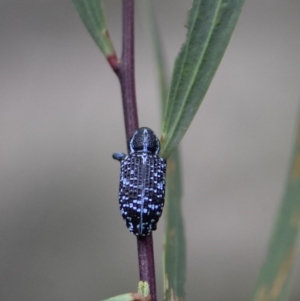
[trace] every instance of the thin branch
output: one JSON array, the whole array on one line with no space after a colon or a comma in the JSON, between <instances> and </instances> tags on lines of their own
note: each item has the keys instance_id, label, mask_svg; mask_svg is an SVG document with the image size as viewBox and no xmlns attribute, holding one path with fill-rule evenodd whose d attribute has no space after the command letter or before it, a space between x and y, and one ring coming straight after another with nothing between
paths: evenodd
<instances>
[{"instance_id":1,"label":"thin branch","mask_svg":"<svg viewBox=\"0 0 300 301\"><path fill-rule=\"evenodd\" d=\"M121 60L118 62L115 56L108 60L113 69L116 73L120 81L122 94L123 110L126 134L126 138L127 142L138 128L138 117L136 101L134 66L134 0L123 0L123 43ZM140 281L148 282L152 301L157 301L156 294L155 269L154 262L153 239L151 234L145 237L137 238L137 243L139 266Z\"/></svg>"},{"instance_id":2,"label":"thin branch","mask_svg":"<svg viewBox=\"0 0 300 301\"><path fill-rule=\"evenodd\" d=\"M149 284L151 297L151 301L156 301L157 299L156 294L156 290L155 267L154 254L153 245L153 241L152 232L151 234L145 237L137 238L138 252L139 266L140 280L143 281L147 281Z\"/></svg>"},{"instance_id":3,"label":"thin branch","mask_svg":"<svg viewBox=\"0 0 300 301\"><path fill-rule=\"evenodd\" d=\"M126 134L127 141L131 138L132 134L138 129L138 117L136 101L135 85L134 64L134 0L123 0L123 37L122 56L117 69L115 71L120 81L121 86L123 106L123 110Z\"/></svg>"}]
</instances>

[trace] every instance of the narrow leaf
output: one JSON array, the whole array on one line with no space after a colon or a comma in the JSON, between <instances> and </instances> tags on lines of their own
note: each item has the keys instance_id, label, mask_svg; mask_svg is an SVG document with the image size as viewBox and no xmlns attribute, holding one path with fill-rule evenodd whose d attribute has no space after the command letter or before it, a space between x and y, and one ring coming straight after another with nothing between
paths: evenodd
<instances>
[{"instance_id":1,"label":"narrow leaf","mask_svg":"<svg viewBox=\"0 0 300 301\"><path fill-rule=\"evenodd\" d=\"M290 284L292 269L295 262L297 237L300 223L300 115L299 117L299 123L293 158L286 187L281 206L273 232L266 259L259 276L254 294L253 301L282 301L287 300Z\"/></svg>"},{"instance_id":2,"label":"narrow leaf","mask_svg":"<svg viewBox=\"0 0 300 301\"><path fill-rule=\"evenodd\" d=\"M150 294L148 298L146 298L138 294L134 293L127 293L129 294L125 294L113 297L108 299L102 300L103 301L150 301Z\"/></svg>"},{"instance_id":3,"label":"narrow leaf","mask_svg":"<svg viewBox=\"0 0 300 301\"><path fill-rule=\"evenodd\" d=\"M180 141L188 128L200 105L206 93L227 46L239 16L244 0L194 0L190 10L187 24L188 32L185 43L182 48L176 60L173 72L171 86L169 95L163 124L162 147L162 156L167 158Z\"/></svg>"},{"instance_id":4,"label":"narrow leaf","mask_svg":"<svg viewBox=\"0 0 300 301\"><path fill-rule=\"evenodd\" d=\"M182 186L180 164L180 155L178 147L177 147L169 158L167 170L166 206L165 210L166 214L166 228L165 239L164 262L164 295L166 301L177 300L185 300L186 259L185 248L185 236L181 202L182 196ZM163 49L155 15L151 0L145 1L149 22L156 60L157 71L159 82L161 106L161 111L164 112L168 90L166 70L166 65L163 53Z\"/></svg>"},{"instance_id":5,"label":"narrow leaf","mask_svg":"<svg viewBox=\"0 0 300 301\"><path fill-rule=\"evenodd\" d=\"M115 51L107 29L103 7L101 0L72 0L73 3L80 16L81 19L94 40L97 45L103 53L107 58L111 57L115 57Z\"/></svg>"},{"instance_id":6,"label":"narrow leaf","mask_svg":"<svg viewBox=\"0 0 300 301\"><path fill-rule=\"evenodd\" d=\"M164 265L164 279L165 299L166 301L177 300L185 300L186 265L186 246L184 226L181 201L182 197L182 191L181 184L182 186L180 163L180 155L177 147L168 159L167 176L166 210L166 225L165 242Z\"/></svg>"}]
</instances>

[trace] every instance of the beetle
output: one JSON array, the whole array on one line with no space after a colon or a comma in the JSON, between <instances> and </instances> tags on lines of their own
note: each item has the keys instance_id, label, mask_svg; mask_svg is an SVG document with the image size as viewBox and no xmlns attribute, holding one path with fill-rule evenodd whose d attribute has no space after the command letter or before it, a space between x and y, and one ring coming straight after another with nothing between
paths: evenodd
<instances>
[{"instance_id":1,"label":"beetle","mask_svg":"<svg viewBox=\"0 0 300 301\"><path fill-rule=\"evenodd\" d=\"M164 205L166 176L166 168L167 164L165 159L158 156L160 149L160 144L159 140L151 129L147 127L140 127L132 136L128 143L130 153L127 155L123 153L114 153L113 158L119 161L121 166L119 189L119 205L122 216L125 221L129 231L137 236L144 236L148 235L157 228L157 223L162 213Z\"/></svg>"}]
</instances>

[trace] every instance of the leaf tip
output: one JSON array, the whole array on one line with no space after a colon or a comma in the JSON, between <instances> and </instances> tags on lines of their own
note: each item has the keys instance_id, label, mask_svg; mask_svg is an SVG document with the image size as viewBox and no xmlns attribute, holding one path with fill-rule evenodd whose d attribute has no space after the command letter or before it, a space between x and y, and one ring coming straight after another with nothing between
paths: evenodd
<instances>
[{"instance_id":1,"label":"leaf tip","mask_svg":"<svg viewBox=\"0 0 300 301\"><path fill-rule=\"evenodd\" d=\"M151 297L150 293L147 297L145 297L140 294L136 293L131 293L131 300L134 301L151 301Z\"/></svg>"}]
</instances>

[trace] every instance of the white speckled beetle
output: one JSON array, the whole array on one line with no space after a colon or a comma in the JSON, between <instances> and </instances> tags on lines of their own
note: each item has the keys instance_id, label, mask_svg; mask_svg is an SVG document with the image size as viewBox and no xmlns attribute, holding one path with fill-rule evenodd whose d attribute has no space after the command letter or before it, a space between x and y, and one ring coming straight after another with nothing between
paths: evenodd
<instances>
[{"instance_id":1,"label":"white speckled beetle","mask_svg":"<svg viewBox=\"0 0 300 301\"><path fill-rule=\"evenodd\" d=\"M158 156L160 149L160 142L152 130L146 127L142 127L137 130L129 141L130 154L118 153L113 153L113 158L121 162L119 194L119 202L121 213L130 232L138 236L144 236L149 235L151 231L156 230L156 225L162 213L164 205L166 174L166 160Z\"/></svg>"}]
</instances>

